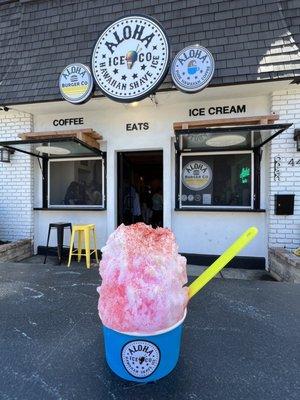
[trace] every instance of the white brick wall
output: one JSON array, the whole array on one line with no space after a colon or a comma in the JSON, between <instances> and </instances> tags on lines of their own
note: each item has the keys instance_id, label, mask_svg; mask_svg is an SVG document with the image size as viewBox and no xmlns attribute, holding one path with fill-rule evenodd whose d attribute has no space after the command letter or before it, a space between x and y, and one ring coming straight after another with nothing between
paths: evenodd
<instances>
[{"instance_id":1,"label":"white brick wall","mask_svg":"<svg viewBox=\"0 0 300 400\"><path fill-rule=\"evenodd\" d=\"M11 163L0 163L0 240L15 240L27 238L33 238L33 158L28 155L16 152L11 157ZM20 113L10 110L8 112L0 111L0 141L18 140L18 133L22 133L33 130L33 119L30 114Z\"/></svg>"},{"instance_id":2,"label":"white brick wall","mask_svg":"<svg viewBox=\"0 0 300 400\"><path fill-rule=\"evenodd\" d=\"M291 85L292 89L273 93L271 97L272 112L280 115L279 122L286 123L293 123L294 125L288 130L280 135L271 142L270 149L271 164L270 165L270 173L269 210L268 214L269 228L269 246L287 247L289 250L300 246L300 153L296 149L296 143L293 138L294 130L300 127L300 89ZM274 194L295 194L295 204L294 215L286 216L274 215ZM280 177L280 181L274 181L274 157L281 156ZM289 164L289 160L294 160L294 166ZM299 160L299 164L295 163Z\"/></svg>"}]
</instances>

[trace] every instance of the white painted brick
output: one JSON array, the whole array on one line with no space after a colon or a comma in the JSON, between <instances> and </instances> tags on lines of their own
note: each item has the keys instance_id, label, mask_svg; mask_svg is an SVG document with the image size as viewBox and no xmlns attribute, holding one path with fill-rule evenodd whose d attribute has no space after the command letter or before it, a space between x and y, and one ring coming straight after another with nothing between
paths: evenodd
<instances>
[{"instance_id":1,"label":"white painted brick","mask_svg":"<svg viewBox=\"0 0 300 400\"><path fill-rule=\"evenodd\" d=\"M271 111L279 114L280 118L279 122L286 122L295 124L285 132L273 140L270 145L270 154L269 197L270 212L268 215L268 226L269 244L280 246L292 249L300 245L300 231L299 227L300 215L300 165L290 166L288 163L290 159L300 160L300 153L296 151L296 144L293 137L295 127L300 127L300 89L296 88L288 91L286 90L273 93L271 97ZM274 194L287 194L295 194L294 216L280 216L274 215ZM273 176L274 166L274 157L279 155L281 158L281 165L280 170L281 180L275 183Z\"/></svg>"},{"instance_id":2,"label":"white painted brick","mask_svg":"<svg viewBox=\"0 0 300 400\"><path fill-rule=\"evenodd\" d=\"M16 152L12 155L10 164L6 164L0 163L0 240L14 240L33 237L33 176L33 161L31 157ZM10 111L6 113L0 111L0 140L18 140L18 134L32 130L33 126L33 119L30 114L20 113Z\"/></svg>"}]
</instances>

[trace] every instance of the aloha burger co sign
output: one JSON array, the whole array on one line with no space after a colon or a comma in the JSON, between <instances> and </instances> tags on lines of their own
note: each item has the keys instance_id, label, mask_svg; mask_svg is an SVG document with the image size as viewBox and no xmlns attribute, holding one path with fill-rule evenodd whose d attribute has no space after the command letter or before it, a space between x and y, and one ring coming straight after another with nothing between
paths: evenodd
<instances>
[{"instance_id":1,"label":"aloha burger co sign","mask_svg":"<svg viewBox=\"0 0 300 400\"><path fill-rule=\"evenodd\" d=\"M93 75L98 85L104 94L116 101L123 102L130 102L140 100L153 93L163 80L167 72L169 65L170 50L167 37L161 25L154 19L144 16L133 15L128 17L120 18L106 28L97 41L92 54L92 69Z\"/></svg>"},{"instance_id":2,"label":"aloha burger co sign","mask_svg":"<svg viewBox=\"0 0 300 400\"><path fill-rule=\"evenodd\" d=\"M212 171L209 165L204 162L200 160L192 161L185 165L182 171L182 182L185 187L191 190L198 191L204 189L209 186L212 180Z\"/></svg>"},{"instance_id":3,"label":"aloha burger co sign","mask_svg":"<svg viewBox=\"0 0 300 400\"><path fill-rule=\"evenodd\" d=\"M71 103L76 104L82 103L88 100L92 92L93 86L93 80L90 69L86 65L79 63L73 63L64 68L59 78L59 87L61 94L65 100Z\"/></svg>"}]
</instances>

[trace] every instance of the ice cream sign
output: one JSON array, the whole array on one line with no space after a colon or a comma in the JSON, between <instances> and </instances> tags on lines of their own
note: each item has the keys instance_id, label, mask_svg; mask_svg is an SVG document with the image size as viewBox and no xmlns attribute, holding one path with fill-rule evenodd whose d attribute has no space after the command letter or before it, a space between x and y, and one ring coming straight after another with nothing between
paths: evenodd
<instances>
[{"instance_id":1,"label":"ice cream sign","mask_svg":"<svg viewBox=\"0 0 300 400\"><path fill-rule=\"evenodd\" d=\"M101 35L95 45L92 56L92 71L95 79L102 92L107 96L116 101L123 102L131 102L142 99L153 93L163 80L167 72L169 64L169 44L165 32L158 22L149 17L133 15L119 19L110 25Z\"/></svg>"},{"instance_id":2,"label":"ice cream sign","mask_svg":"<svg viewBox=\"0 0 300 400\"><path fill-rule=\"evenodd\" d=\"M197 45L192 45L181 50L174 58L171 68L171 72L173 80L178 89L188 93L196 93L206 87L212 78L214 73L214 59L211 53L204 47Z\"/></svg>"}]
</instances>

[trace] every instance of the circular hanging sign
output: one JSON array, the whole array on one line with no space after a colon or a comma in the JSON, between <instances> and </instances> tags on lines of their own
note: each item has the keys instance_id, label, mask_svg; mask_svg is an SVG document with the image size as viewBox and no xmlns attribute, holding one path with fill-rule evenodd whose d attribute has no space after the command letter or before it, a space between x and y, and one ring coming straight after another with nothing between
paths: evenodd
<instances>
[{"instance_id":1,"label":"circular hanging sign","mask_svg":"<svg viewBox=\"0 0 300 400\"><path fill-rule=\"evenodd\" d=\"M158 22L148 17L135 15L118 19L103 32L97 41L92 54L92 71L96 81L103 93L115 101L124 102L131 102L143 99L155 91L163 80L167 72L169 64L169 44L165 32Z\"/></svg>"},{"instance_id":2,"label":"circular hanging sign","mask_svg":"<svg viewBox=\"0 0 300 400\"><path fill-rule=\"evenodd\" d=\"M182 182L186 188L190 189L195 191L204 189L211 183L212 177L212 171L209 165L199 160L195 160L197 161L192 161L187 163L184 167L182 171Z\"/></svg>"},{"instance_id":3,"label":"circular hanging sign","mask_svg":"<svg viewBox=\"0 0 300 400\"><path fill-rule=\"evenodd\" d=\"M208 85L214 73L214 59L211 53L205 48L197 45L193 45L185 48L178 53L175 56L171 66L171 72L172 78L176 86L181 90L185 92L192 93L198 92Z\"/></svg>"},{"instance_id":4,"label":"circular hanging sign","mask_svg":"<svg viewBox=\"0 0 300 400\"><path fill-rule=\"evenodd\" d=\"M145 378L151 375L155 371L159 364L160 360L160 352L157 346L149 341L143 340L135 340L127 343L123 348L121 354L123 364L128 373L133 376L137 378Z\"/></svg>"},{"instance_id":5,"label":"circular hanging sign","mask_svg":"<svg viewBox=\"0 0 300 400\"><path fill-rule=\"evenodd\" d=\"M69 102L74 104L78 104L86 101L90 97L93 87L93 80L92 75L90 69L86 65L79 63L72 63L65 68L60 75L59 80L59 86L61 94L65 100Z\"/></svg>"}]
</instances>

